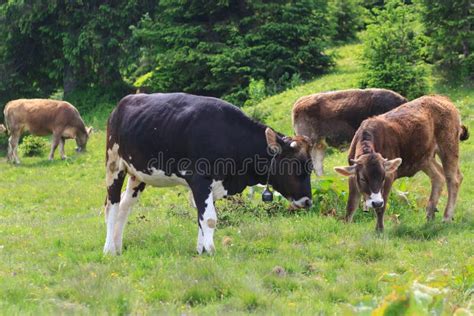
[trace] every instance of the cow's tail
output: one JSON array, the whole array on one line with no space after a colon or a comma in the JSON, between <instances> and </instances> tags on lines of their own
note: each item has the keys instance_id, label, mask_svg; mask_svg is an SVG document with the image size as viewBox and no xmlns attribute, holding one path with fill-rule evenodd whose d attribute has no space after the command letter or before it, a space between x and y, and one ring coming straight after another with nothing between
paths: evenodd
<instances>
[{"instance_id":1,"label":"cow's tail","mask_svg":"<svg viewBox=\"0 0 474 316\"><path fill-rule=\"evenodd\" d=\"M4 133L8 135L10 130L10 128L8 122L7 111L6 111L8 104L7 102L7 105L5 105L3 113L4 115L4 125L3 125L5 129Z\"/></svg>"},{"instance_id":2,"label":"cow's tail","mask_svg":"<svg viewBox=\"0 0 474 316\"><path fill-rule=\"evenodd\" d=\"M459 139L461 140L459 141L464 141L468 139L470 135L469 136L469 131L467 127L465 125L461 125L461 129Z\"/></svg>"}]
</instances>

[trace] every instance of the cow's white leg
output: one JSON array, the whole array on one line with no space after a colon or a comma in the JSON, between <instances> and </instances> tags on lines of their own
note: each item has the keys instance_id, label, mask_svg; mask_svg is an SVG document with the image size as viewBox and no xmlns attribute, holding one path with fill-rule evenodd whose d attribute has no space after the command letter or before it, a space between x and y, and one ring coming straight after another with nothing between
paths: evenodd
<instances>
[{"instance_id":1,"label":"cow's white leg","mask_svg":"<svg viewBox=\"0 0 474 316\"><path fill-rule=\"evenodd\" d=\"M212 254L215 250L213 239L214 232L217 222L217 216L214 205L214 199L212 189L212 184L206 179L197 179L195 182L191 183L191 187L198 211L198 227L197 251L200 255L204 250Z\"/></svg>"},{"instance_id":2,"label":"cow's white leg","mask_svg":"<svg viewBox=\"0 0 474 316\"><path fill-rule=\"evenodd\" d=\"M116 222L117 214L119 210L119 203L110 203L110 201L107 201L106 212L106 224L107 228L106 241L103 250L104 254L116 254L116 248L113 237L114 233L114 229Z\"/></svg>"},{"instance_id":3,"label":"cow's white leg","mask_svg":"<svg viewBox=\"0 0 474 316\"><path fill-rule=\"evenodd\" d=\"M314 144L311 151L311 156L313 163L313 167L317 176L323 176L324 172L323 167L323 163L325 155L325 151L326 147L323 140L321 140Z\"/></svg>"},{"instance_id":4,"label":"cow's white leg","mask_svg":"<svg viewBox=\"0 0 474 316\"><path fill-rule=\"evenodd\" d=\"M135 177L131 176L128 181L126 191L122 193L120 202L119 209L116 219L113 239L116 253L120 254L122 250L123 230L127 220L128 216L131 212L133 206L138 200L140 193L144 190L145 184L137 180Z\"/></svg>"},{"instance_id":5,"label":"cow's white leg","mask_svg":"<svg viewBox=\"0 0 474 316\"><path fill-rule=\"evenodd\" d=\"M202 254L202 253L204 249L204 234L201 228L200 223L198 229L197 246L197 250L198 254Z\"/></svg>"},{"instance_id":6,"label":"cow's white leg","mask_svg":"<svg viewBox=\"0 0 474 316\"><path fill-rule=\"evenodd\" d=\"M209 253L214 253L215 249L213 239L214 232L217 222L217 215L215 209L213 195L211 191L209 195L205 202L205 209L202 215L202 219L199 219L201 237L198 237L198 243L197 250L200 255L204 249L206 251Z\"/></svg>"},{"instance_id":7,"label":"cow's white leg","mask_svg":"<svg viewBox=\"0 0 474 316\"><path fill-rule=\"evenodd\" d=\"M114 240L114 234L117 216L119 211L119 207L121 199L121 190L125 177L125 173L121 164L120 163L120 159L118 155L118 145L108 149L106 155L106 174L107 196L105 210L105 220L107 228L106 241L103 250L105 254L116 254L116 246Z\"/></svg>"}]
</instances>

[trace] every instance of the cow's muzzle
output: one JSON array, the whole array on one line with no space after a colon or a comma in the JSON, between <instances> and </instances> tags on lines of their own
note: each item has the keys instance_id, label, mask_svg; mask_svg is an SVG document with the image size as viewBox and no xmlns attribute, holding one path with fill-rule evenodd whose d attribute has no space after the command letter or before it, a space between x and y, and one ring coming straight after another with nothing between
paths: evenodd
<instances>
[{"instance_id":1,"label":"cow's muzzle","mask_svg":"<svg viewBox=\"0 0 474 316\"><path fill-rule=\"evenodd\" d=\"M291 208L308 208L312 206L312 202L311 198L307 197L304 197L297 200L292 200L291 206L293 207Z\"/></svg>"},{"instance_id":2,"label":"cow's muzzle","mask_svg":"<svg viewBox=\"0 0 474 316\"><path fill-rule=\"evenodd\" d=\"M380 208L384 206L384 201L382 196L380 192L378 193L371 193L371 195L366 200L366 206L369 208Z\"/></svg>"}]
</instances>

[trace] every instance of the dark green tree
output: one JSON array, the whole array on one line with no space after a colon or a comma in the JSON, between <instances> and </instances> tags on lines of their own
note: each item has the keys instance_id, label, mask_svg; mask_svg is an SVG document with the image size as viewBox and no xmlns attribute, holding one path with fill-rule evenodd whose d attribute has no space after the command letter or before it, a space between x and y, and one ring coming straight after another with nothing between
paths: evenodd
<instances>
[{"instance_id":1,"label":"dark green tree","mask_svg":"<svg viewBox=\"0 0 474 316\"><path fill-rule=\"evenodd\" d=\"M443 71L456 76L460 75L474 77L474 6L472 0L419 0L422 8L422 18L426 29L426 33L430 40L429 43L431 58L439 67Z\"/></svg>"},{"instance_id":2,"label":"dark green tree","mask_svg":"<svg viewBox=\"0 0 474 316\"><path fill-rule=\"evenodd\" d=\"M303 80L325 71L331 64L331 58L323 53L330 35L330 27L328 21L328 10L326 1L313 0L287 1L254 1L236 0L222 1L182 0L177 6L176 1L165 0L160 2L156 15L146 15L134 30L133 45L142 48L140 59L129 72L132 78L147 74L143 84L155 91L181 91L223 97L241 105L247 96L247 88L251 78L263 79L277 91L286 87L292 76L300 76Z\"/></svg>"},{"instance_id":3,"label":"dark green tree","mask_svg":"<svg viewBox=\"0 0 474 316\"><path fill-rule=\"evenodd\" d=\"M0 45L0 60L1 74L0 91L3 99L34 96L46 97L59 88L63 88L66 99L75 91L83 89L95 89L102 93L123 94L127 87L120 72L127 53L123 47L123 42L131 36L130 25L136 24L144 13L154 8L154 1L148 0L86 1L80 0L74 1L58 0L38 1L9 1L0 6L0 30L4 40Z\"/></svg>"},{"instance_id":4,"label":"dark green tree","mask_svg":"<svg viewBox=\"0 0 474 316\"><path fill-rule=\"evenodd\" d=\"M338 42L343 42L355 39L356 37L356 33L362 29L363 25L365 11L359 0L331 0L329 3L330 15L334 29L333 39Z\"/></svg>"}]
</instances>

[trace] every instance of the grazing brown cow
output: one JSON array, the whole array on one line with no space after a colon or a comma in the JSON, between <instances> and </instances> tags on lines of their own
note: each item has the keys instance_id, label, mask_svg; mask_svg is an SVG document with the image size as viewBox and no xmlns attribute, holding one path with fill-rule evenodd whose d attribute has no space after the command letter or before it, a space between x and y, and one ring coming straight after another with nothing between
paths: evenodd
<instances>
[{"instance_id":1,"label":"grazing brown cow","mask_svg":"<svg viewBox=\"0 0 474 316\"><path fill-rule=\"evenodd\" d=\"M81 151L85 150L91 128L86 128L82 119L77 109L69 103L64 101L43 99L17 99L6 104L4 111L5 123L10 135L8 153L7 159L12 162L20 163L17 152L18 143L22 133L28 131L34 135L40 136L53 135L51 150L48 158L52 160L54 156L54 152L58 145L60 146L60 153L62 159L66 158L64 150L65 139L76 138L77 147L76 151Z\"/></svg>"},{"instance_id":2,"label":"grazing brown cow","mask_svg":"<svg viewBox=\"0 0 474 316\"><path fill-rule=\"evenodd\" d=\"M407 99L392 91L383 89L349 89L351 90L335 91L314 94L302 97L294 104L292 113L293 121L293 125L296 135L301 135L308 136L313 143L311 154L315 171L318 176L323 176L323 161L325 153L326 143L331 146L338 147L351 141L357 129L360 125L362 121L369 117L385 113L402 104L407 102Z\"/></svg>"},{"instance_id":3,"label":"grazing brown cow","mask_svg":"<svg viewBox=\"0 0 474 316\"><path fill-rule=\"evenodd\" d=\"M348 167L336 167L335 170L341 174L349 177L349 197L347 207L346 221L351 221L355 210L358 204L361 192L364 195L367 207L374 208L377 216L377 230L382 231L384 226L383 218L387 200L393 181L401 177L411 177L421 170L430 177L432 186L431 193L426 211L427 220L434 219L436 208L442 189L443 183L447 181L448 200L444 215L444 222L452 220L459 187L462 181L462 176L459 169L459 140L464 140L468 138L467 128L461 124L458 111L448 98L441 96L424 96L403 105L391 111L379 116L365 120L357 131L350 148ZM440 158L442 165L436 160L436 154Z\"/></svg>"}]
</instances>

